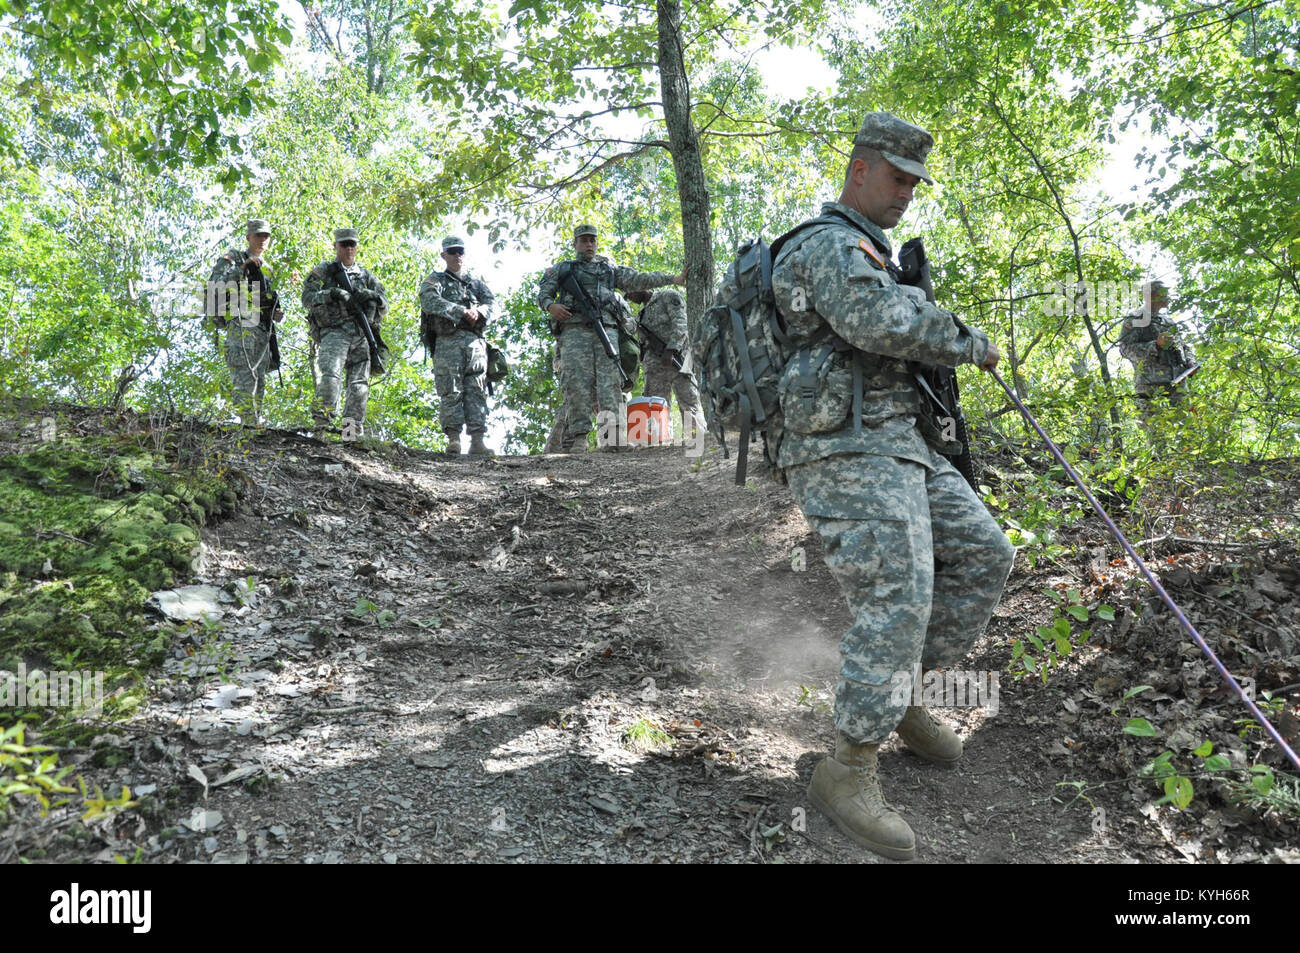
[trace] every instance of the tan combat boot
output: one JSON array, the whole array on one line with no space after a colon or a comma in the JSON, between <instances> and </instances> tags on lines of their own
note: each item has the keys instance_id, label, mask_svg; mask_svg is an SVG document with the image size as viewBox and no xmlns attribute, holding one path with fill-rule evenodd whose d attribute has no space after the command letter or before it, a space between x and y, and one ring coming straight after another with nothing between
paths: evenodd
<instances>
[{"instance_id":1,"label":"tan combat boot","mask_svg":"<svg viewBox=\"0 0 1300 953\"><path fill-rule=\"evenodd\" d=\"M469 454L473 455L495 457L494 452L484 444L483 432L470 432L471 440Z\"/></svg>"},{"instance_id":2,"label":"tan combat boot","mask_svg":"<svg viewBox=\"0 0 1300 953\"><path fill-rule=\"evenodd\" d=\"M824 759L815 770L807 792L811 802L853 840L876 853L897 860L915 859L916 838L906 821L885 802L877 777L878 744L860 745L852 743L840 735L834 757Z\"/></svg>"},{"instance_id":3,"label":"tan combat boot","mask_svg":"<svg viewBox=\"0 0 1300 953\"><path fill-rule=\"evenodd\" d=\"M445 451L448 455L457 456L461 455L460 430L454 431L445 431L447 438L447 443Z\"/></svg>"},{"instance_id":4,"label":"tan combat boot","mask_svg":"<svg viewBox=\"0 0 1300 953\"><path fill-rule=\"evenodd\" d=\"M963 744L959 736L947 725L934 719L922 706L909 706L902 721L896 730L902 741L912 752L925 759L942 764L952 764L960 758L963 752Z\"/></svg>"}]
</instances>

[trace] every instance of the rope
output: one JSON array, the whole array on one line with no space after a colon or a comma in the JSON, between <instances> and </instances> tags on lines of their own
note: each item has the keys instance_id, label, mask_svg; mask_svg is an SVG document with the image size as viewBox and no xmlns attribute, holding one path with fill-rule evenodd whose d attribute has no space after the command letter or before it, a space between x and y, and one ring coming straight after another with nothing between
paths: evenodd
<instances>
[{"instance_id":1,"label":"rope","mask_svg":"<svg viewBox=\"0 0 1300 953\"><path fill-rule=\"evenodd\" d=\"M1187 632L1259 723L1295 766L1300 771L1300 757L1288 744L1277 729L1236 681L1176 603L1172 599L1124 535L1084 483L1053 441L1049 438L1039 423L994 368L988 370L1002 387L1027 421L1039 435L1070 478L1081 491L1146 579L1173 613L1182 627Z\"/></svg>"}]
</instances>

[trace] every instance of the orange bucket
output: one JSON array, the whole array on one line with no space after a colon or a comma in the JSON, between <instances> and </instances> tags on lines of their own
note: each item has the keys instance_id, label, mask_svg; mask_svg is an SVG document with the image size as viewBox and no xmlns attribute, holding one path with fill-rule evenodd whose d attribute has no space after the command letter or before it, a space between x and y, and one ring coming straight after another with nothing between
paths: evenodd
<instances>
[{"instance_id":1,"label":"orange bucket","mask_svg":"<svg viewBox=\"0 0 1300 953\"><path fill-rule=\"evenodd\" d=\"M670 422L668 401L660 397L641 397L628 402L626 411L627 433L627 446L637 447L660 446L672 443L672 434Z\"/></svg>"}]
</instances>

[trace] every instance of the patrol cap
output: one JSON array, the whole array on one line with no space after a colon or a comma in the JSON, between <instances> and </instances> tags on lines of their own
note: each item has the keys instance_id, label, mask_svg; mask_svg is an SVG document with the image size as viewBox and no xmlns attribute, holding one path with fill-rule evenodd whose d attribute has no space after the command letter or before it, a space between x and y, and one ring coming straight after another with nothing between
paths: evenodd
<instances>
[{"instance_id":1,"label":"patrol cap","mask_svg":"<svg viewBox=\"0 0 1300 953\"><path fill-rule=\"evenodd\" d=\"M1151 279L1144 283L1143 288L1144 290L1155 291L1168 291L1168 286L1163 280L1157 279Z\"/></svg>"},{"instance_id":2,"label":"patrol cap","mask_svg":"<svg viewBox=\"0 0 1300 953\"><path fill-rule=\"evenodd\" d=\"M448 236L443 239L441 245L443 251L447 251L454 248L464 250L465 246L464 240L458 236Z\"/></svg>"},{"instance_id":3,"label":"patrol cap","mask_svg":"<svg viewBox=\"0 0 1300 953\"><path fill-rule=\"evenodd\" d=\"M271 228L268 221L260 218L254 218L247 222L246 234L271 234Z\"/></svg>"},{"instance_id":4,"label":"patrol cap","mask_svg":"<svg viewBox=\"0 0 1300 953\"><path fill-rule=\"evenodd\" d=\"M923 163L934 146L933 137L924 129L884 112L873 112L867 114L853 141L855 145L867 146L879 150L885 159L900 170L919 177L928 183L933 185L933 180Z\"/></svg>"},{"instance_id":5,"label":"patrol cap","mask_svg":"<svg viewBox=\"0 0 1300 953\"><path fill-rule=\"evenodd\" d=\"M341 228L334 230L334 241L337 243L346 241L359 242L358 231L352 228Z\"/></svg>"},{"instance_id":6,"label":"patrol cap","mask_svg":"<svg viewBox=\"0 0 1300 953\"><path fill-rule=\"evenodd\" d=\"M582 224L576 227L573 234L575 239L582 236L587 235L597 236L598 231L595 225L587 223L588 224Z\"/></svg>"}]
</instances>

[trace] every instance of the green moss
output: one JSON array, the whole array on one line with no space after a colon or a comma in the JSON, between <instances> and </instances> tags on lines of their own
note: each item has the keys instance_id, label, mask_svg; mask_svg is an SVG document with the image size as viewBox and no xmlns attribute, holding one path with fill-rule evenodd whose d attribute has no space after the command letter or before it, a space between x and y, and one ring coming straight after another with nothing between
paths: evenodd
<instances>
[{"instance_id":1,"label":"green moss","mask_svg":"<svg viewBox=\"0 0 1300 953\"><path fill-rule=\"evenodd\" d=\"M205 519L234 508L237 499L215 463L192 469L179 469L136 436L61 439L0 459L0 596L0 666L11 668L19 661L44 665L75 657L77 666L114 672L160 662L169 644L166 636L150 629L142 608L149 593L187 580Z\"/></svg>"}]
</instances>

